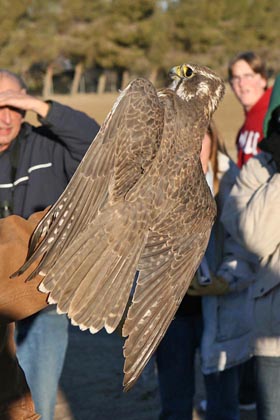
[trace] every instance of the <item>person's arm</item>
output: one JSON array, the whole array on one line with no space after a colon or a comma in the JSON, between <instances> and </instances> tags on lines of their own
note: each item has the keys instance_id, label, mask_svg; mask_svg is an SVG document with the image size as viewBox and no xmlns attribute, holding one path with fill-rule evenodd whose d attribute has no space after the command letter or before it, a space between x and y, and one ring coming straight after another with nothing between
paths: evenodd
<instances>
[{"instance_id":1,"label":"person's arm","mask_svg":"<svg viewBox=\"0 0 280 420\"><path fill-rule=\"evenodd\" d=\"M35 113L40 117L45 118L48 113L50 106L48 103L41 100L26 93L25 88L19 91L7 90L0 93L0 107L12 107L22 111L31 111Z\"/></svg>"},{"instance_id":2,"label":"person's arm","mask_svg":"<svg viewBox=\"0 0 280 420\"><path fill-rule=\"evenodd\" d=\"M88 148L98 132L100 128L96 121L88 116L84 113L54 101L49 101L49 110L47 114L44 118L39 117L39 121L58 137L68 151L72 159L78 162L80 162Z\"/></svg>"},{"instance_id":3,"label":"person's arm","mask_svg":"<svg viewBox=\"0 0 280 420\"><path fill-rule=\"evenodd\" d=\"M216 274L224 279L228 282L229 286L229 291L234 292L239 292L247 288L254 282L255 278L255 268L258 264L258 260L256 256L247 250L242 246L234 240L230 234L225 235L223 250L223 256L222 261L216 272Z\"/></svg>"},{"instance_id":4,"label":"person's arm","mask_svg":"<svg viewBox=\"0 0 280 420\"><path fill-rule=\"evenodd\" d=\"M279 243L280 219L279 215L280 205L280 174L275 172L272 167L268 164L268 158L264 155L252 158L242 169L235 185L232 190L230 195L224 206L221 219L227 230L231 233L235 240L239 242L252 252L261 257L272 254Z\"/></svg>"},{"instance_id":5,"label":"person's arm","mask_svg":"<svg viewBox=\"0 0 280 420\"><path fill-rule=\"evenodd\" d=\"M42 125L46 127L54 136L58 141L62 143L65 149L64 164L66 172L70 178L73 174L100 128L97 122L84 113L54 101L43 101L26 93L24 89L20 91L14 91L10 90L0 93L0 106L8 106L13 107L22 111L30 111L36 113Z\"/></svg>"},{"instance_id":6,"label":"person's arm","mask_svg":"<svg viewBox=\"0 0 280 420\"><path fill-rule=\"evenodd\" d=\"M0 262L0 321L10 322L22 319L31 315L47 306L47 295L38 291L38 286L43 277L38 276L29 282L25 282L26 277L36 268L36 262L31 266L28 271L16 278L10 279L10 275L16 271L24 262L27 254L28 244L30 236L38 222L46 212L38 212L33 215L27 220L15 215L0 219Z\"/></svg>"}]
</instances>

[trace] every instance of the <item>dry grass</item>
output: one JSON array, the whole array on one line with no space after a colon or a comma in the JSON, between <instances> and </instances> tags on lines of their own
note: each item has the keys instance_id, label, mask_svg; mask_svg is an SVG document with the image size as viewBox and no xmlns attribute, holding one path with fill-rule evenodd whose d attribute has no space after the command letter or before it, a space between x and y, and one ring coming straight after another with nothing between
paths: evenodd
<instances>
[{"instance_id":1,"label":"dry grass","mask_svg":"<svg viewBox=\"0 0 280 420\"><path fill-rule=\"evenodd\" d=\"M241 124L243 119L243 113L241 107L235 98L229 86L227 84L226 94L221 104L214 117L220 132L225 142L231 156L235 159L235 138L237 131ZM94 118L101 124L110 110L118 95L117 93L106 93L104 94L80 94L71 96L69 95L55 95L49 99L55 100L79 110L86 112L89 115ZM34 124L38 124L33 114L28 114L27 119Z\"/></svg>"}]
</instances>

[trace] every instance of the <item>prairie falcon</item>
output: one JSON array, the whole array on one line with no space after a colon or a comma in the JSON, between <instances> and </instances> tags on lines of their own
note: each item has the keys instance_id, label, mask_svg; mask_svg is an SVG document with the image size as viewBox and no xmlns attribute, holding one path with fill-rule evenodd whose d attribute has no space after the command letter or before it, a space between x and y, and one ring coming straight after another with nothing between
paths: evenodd
<instances>
[{"instance_id":1,"label":"prairie falcon","mask_svg":"<svg viewBox=\"0 0 280 420\"><path fill-rule=\"evenodd\" d=\"M157 91L148 80L140 78L132 81L120 95L65 191L37 226L31 238L27 261L15 275L21 273L38 257L42 257L36 272L44 276L39 290L50 293L48 302L57 303L58 312L67 313L73 324L95 333L104 327L110 333L114 331L120 322L130 296L136 270L140 273L123 329L123 336L127 337L124 347L125 364L124 388L129 389L135 382L166 331L184 295L205 251L216 212L215 204L205 180L200 161L201 144L211 117L224 93L224 84L220 77L207 67L189 64L171 68L170 75L173 81L170 87Z\"/></svg>"}]
</instances>

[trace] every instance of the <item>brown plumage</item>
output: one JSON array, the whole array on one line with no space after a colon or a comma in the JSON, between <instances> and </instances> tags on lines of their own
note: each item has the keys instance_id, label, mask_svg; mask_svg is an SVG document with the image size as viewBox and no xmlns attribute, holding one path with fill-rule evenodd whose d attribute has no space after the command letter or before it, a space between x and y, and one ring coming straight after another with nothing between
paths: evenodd
<instances>
[{"instance_id":1,"label":"brown plumage","mask_svg":"<svg viewBox=\"0 0 280 420\"><path fill-rule=\"evenodd\" d=\"M136 79L122 92L65 191L38 225L31 239L27 262L16 274L21 273L38 257L44 255L36 272L45 276L40 286L40 290L50 292L49 302L56 303L59 312L67 313L73 324L94 333L105 327L110 334L118 326L129 299L136 270L141 271L123 329L123 335L127 337L124 348L125 364L124 387L128 390L135 382L166 331L185 293L205 251L216 212L214 201L205 180L200 161L201 142L212 115L224 93L224 85L221 79L208 68L191 64L174 67L170 73L173 80L171 87L157 91L147 79Z\"/></svg>"}]
</instances>

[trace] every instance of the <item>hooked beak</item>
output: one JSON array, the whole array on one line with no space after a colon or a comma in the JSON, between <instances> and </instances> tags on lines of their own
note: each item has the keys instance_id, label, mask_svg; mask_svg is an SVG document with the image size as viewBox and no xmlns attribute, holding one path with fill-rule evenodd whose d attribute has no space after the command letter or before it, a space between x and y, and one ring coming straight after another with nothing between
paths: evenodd
<instances>
[{"instance_id":1,"label":"hooked beak","mask_svg":"<svg viewBox=\"0 0 280 420\"><path fill-rule=\"evenodd\" d=\"M181 66L174 66L174 67L170 69L169 73L169 77L173 80L180 79L182 79L181 68Z\"/></svg>"}]
</instances>

